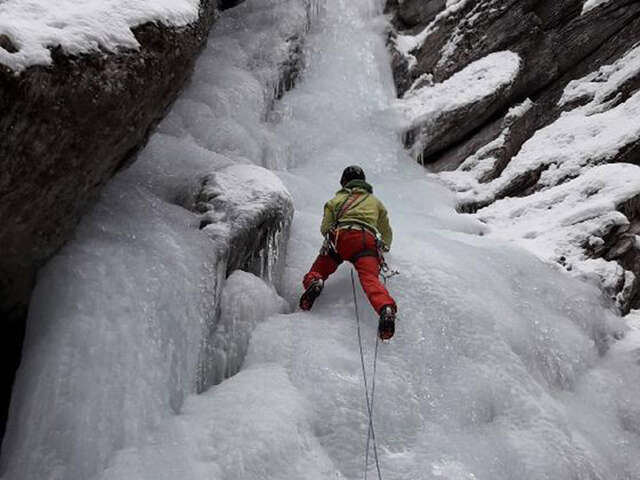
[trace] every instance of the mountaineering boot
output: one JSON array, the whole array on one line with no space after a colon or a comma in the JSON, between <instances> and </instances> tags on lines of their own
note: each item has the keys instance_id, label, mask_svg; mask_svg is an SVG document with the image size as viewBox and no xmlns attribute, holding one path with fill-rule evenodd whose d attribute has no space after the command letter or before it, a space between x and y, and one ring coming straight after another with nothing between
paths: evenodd
<instances>
[{"instance_id":1,"label":"mountaineering boot","mask_svg":"<svg viewBox=\"0 0 640 480\"><path fill-rule=\"evenodd\" d=\"M316 298L321 294L323 287L324 283L322 279L317 279L313 281L302 295L300 299L299 305L302 310L307 311L311 309Z\"/></svg>"},{"instance_id":2,"label":"mountaineering boot","mask_svg":"<svg viewBox=\"0 0 640 480\"><path fill-rule=\"evenodd\" d=\"M395 330L395 319L396 315L394 310L392 306L384 306L380 312L379 326L378 331L379 338L382 340L388 340L393 337Z\"/></svg>"}]
</instances>

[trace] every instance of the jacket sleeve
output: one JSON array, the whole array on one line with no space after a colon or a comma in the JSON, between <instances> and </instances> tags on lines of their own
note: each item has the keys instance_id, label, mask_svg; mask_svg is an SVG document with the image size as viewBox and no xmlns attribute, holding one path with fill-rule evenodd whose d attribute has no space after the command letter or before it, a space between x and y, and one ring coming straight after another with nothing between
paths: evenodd
<instances>
[{"instance_id":1,"label":"jacket sleeve","mask_svg":"<svg viewBox=\"0 0 640 480\"><path fill-rule=\"evenodd\" d=\"M320 229L322 235L325 236L333 225L335 220L334 217L334 213L333 206L331 200L325 204L324 209L324 213Z\"/></svg>"},{"instance_id":2,"label":"jacket sleeve","mask_svg":"<svg viewBox=\"0 0 640 480\"><path fill-rule=\"evenodd\" d=\"M393 233L389 222L388 213L384 206L380 201L379 206L380 210L378 220L378 225L377 227L382 237L382 241L387 249L390 249L392 242L393 237Z\"/></svg>"}]
</instances>

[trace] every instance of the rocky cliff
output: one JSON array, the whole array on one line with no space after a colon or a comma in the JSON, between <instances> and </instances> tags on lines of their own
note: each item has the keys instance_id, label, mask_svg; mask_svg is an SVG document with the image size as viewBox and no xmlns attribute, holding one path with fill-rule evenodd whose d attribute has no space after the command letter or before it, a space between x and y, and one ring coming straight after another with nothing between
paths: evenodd
<instances>
[{"instance_id":1,"label":"rocky cliff","mask_svg":"<svg viewBox=\"0 0 640 480\"><path fill-rule=\"evenodd\" d=\"M487 233L525 245L543 257L576 274L597 281L623 313L640 306L640 248L638 199L640 195L640 125L638 114L640 94L640 3L632 0L595 1L591 0L538 1L526 0L391 0L386 7L392 13L394 29L389 39L393 50L393 68L400 101L413 106L445 90L457 92L459 103L441 108L437 117L422 111L406 128L405 143L411 154L457 193L460 211L470 213L487 225ZM489 86L486 92L468 92L478 81ZM510 70L508 54L514 54L519 62ZM503 81L491 81L491 77L500 77Z\"/></svg>"}]
</instances>

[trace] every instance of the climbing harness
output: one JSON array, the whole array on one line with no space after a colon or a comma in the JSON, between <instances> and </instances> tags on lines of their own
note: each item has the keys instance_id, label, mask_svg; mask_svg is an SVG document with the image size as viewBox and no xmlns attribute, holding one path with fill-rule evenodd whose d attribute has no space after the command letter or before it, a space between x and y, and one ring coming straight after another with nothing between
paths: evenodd
<instances>
[{"instance_id":1,"label":"climbing harness","mask_svg":"<svg viewBox=\"0 0 640 480\"><path fill-rule=\"evenodd\" d=\"M364 202L369 197L369 193L362 194L358 192L351 191L345 200L334 212L334 221L330 231L336 232L334 241L330 242L334 247L334 251L337 244L340 231L339 224L340 220L350 209L354 208Z\"/></svg>"},{"instance_id":2,"label":"climbing harness","mask_svg":"<svg viewBox=\"0 0 640 480\"><path fill-rule=\"evenodd\" d=\"M375 381L379 340L376 334L376 339L374 355L372 378L371 396L369 396L368 382L364 360L364 354L358 307L353 269L351 271L351 279L355 312L357 327L357 332L362 370L364 382L366 403L368 416L368 428L366 444L364 472L364 479L367 480L367 475L370 446L372 440L376 468L378 477L378 480L382 480L378 456L377 445L373 421L374 398L375 390Z\"/></svg>"},{"instance_id":3,"label":"climbing harness","mask_svg":"<svg viewBox=\"0 0 640 480\"><path fill-rule=\"evenodd\" d=\"M393 270L389 267L381 253L379 254L381 270L380 271L380 275L383 279L385 286L388 280L393 277L401 273L397 270Z\"/></svg>"},{"instance_id":4,"label":"climbing harness","mask_svg":"<svg viewBox=\"0 0 640 480\"><path fill-rule=\"evenodd\" d=\"M383 279L385 286L386 286L388 280L393 277L401 273L397 270L392 270L388 265L384 256L383 244L382 240L378 234L376 240L377 252L380 264L380 275Z\"/></svg>"}]
</instances>

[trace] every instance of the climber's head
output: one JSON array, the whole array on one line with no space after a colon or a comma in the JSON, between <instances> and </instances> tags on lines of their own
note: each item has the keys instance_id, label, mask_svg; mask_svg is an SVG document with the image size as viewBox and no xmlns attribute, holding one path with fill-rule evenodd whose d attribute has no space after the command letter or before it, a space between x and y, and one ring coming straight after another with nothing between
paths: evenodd
<instances>
[{"instance_id":1,"label":"climber's head","mask_svg":"<svg viewBox=\"0 0 640 480\"><path fill-rule=\"evenodd\" d=\"M345 168L342 174L340 181L341 186L344 187L351 181L356 179L361 180L366 180L364 172L362 168L356 165L352 165Z\"/></svg>"}]
</instances>

